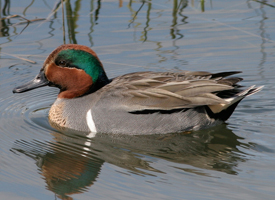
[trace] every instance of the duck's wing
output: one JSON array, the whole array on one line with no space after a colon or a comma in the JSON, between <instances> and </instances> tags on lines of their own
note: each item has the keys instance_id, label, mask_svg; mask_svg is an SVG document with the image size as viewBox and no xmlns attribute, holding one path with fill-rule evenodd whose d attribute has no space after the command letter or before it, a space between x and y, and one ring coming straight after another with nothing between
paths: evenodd
<instances>
[{"instance_id":1,"label":"duck's wing","mask_svg":"<svg viewBox=\"0 0 275 200\"><path fill-rule=\"evenodd\" d=\"M240 73L239 71L225 72L213 74L208 72L194 72L184 71L179 73L173 73L169 72L165 73L149 72L141 72L129 74L115 78L110 85L113 92L108 94L121 99L121 105L129 112L133 112L147 110L169 110L189 108L193 108L198 106L211 105L225 105L230 103L226 100L240 92L238 82L243 79L235 77L231 78L224 78L234 74Z\"/></svg>"}]
</instances>

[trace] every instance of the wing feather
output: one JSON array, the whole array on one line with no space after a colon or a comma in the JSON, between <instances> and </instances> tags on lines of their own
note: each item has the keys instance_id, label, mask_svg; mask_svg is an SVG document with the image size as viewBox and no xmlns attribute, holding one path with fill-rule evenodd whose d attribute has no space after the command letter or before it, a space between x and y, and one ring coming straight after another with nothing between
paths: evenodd
<instances>
[{"instance_id":1,"label":"wing feather","mask_svg":"<svg viewBox=\"0 0 275 200\"><path fill-rule=\"evenodd\" d=\"M237 87L236 83L242 80L241 78L223 78L240 72L235 71L231 72L224 72L213 74L206 72L195 72L183 71L178 73L166 72L163 73L159 72L140 72L129 74L115 78L109 85L112 89L107 91L106 95L112 95L112 99L114 95L129 112L145 110L166 110L190 108L207 105L227 104L229 102L226 101L217 94L221 93L225 93L229 95L234 95L234 91Z\"/></svg>"}]
</instances>

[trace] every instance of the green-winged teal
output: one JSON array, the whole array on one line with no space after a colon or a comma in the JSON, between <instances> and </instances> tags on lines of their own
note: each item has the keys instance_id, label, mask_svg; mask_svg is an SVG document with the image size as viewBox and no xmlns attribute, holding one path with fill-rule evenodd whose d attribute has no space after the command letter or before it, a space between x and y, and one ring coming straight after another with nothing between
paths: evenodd
<instances>
[{"instance_id":1,"label":"green-winged teal","mask_svg":"<svg viewBox=\"0 0 275 200\"><path fill-rule=\"evenodd\" d=\"M26 84L18 87L13 90L14 94L23 92L47 85L58 87L60 91L56 100L49 111L49 120L51 124L58 128L63 129L65 128L94 133L98 132L107 133L138 134L148 134L180 132L192 130L197 130L213 126L219 124L228 119L240 101L245 97L254 94L263 88L253 86L244 90L237 84L242 78L233 77L231 78L225 78L231 75L241 72L235 71L217 73L181 71L176 73L170 72L137 72L124 75L112 79L108 79L101 63L95 52L86 46L74 44L60 45L47 57L42 68L37 76L33 80Z\"/></svg>"}]
</instances>

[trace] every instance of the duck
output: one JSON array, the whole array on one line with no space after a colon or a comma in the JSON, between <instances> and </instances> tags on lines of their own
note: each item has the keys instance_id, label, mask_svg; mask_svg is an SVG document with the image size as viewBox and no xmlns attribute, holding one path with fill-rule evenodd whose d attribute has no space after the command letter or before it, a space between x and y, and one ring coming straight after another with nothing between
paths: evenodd
<instances>
[{"instance_id":1,"label":"duck","mask_svg":"<svg viewBox=\"0 0 275 200\"><path fill-rule=\"evenodd\" d=\"M70 130L93 133L103 133L137 135L179 133L195 131L212 127L225 122L231 115L242 99L258 92L264 87L262 86L257 87L253 85L245 90L242 85L237 84L244 79L239 77L231 76L242 72L240 71L232 71L212 73L204 71L185 71L181 70L176 72L155 72L151 71L137 72L130 73L110 79L107 76L103 66L96 53L90 48L84 45L74 44L65 44L58 47L49 54L37 76L29 82L13 89L13 93L21 93L45 86L57 87L60 90L55 101L49 110L48 119L51 126L61 131Z\"/></svg>"}]
</instances>

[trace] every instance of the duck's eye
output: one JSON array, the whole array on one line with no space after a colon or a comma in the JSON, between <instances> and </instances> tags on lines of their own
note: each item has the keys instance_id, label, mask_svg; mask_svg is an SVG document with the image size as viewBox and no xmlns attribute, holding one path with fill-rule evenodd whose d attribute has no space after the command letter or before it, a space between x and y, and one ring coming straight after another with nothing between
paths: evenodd
<instances>
[{"instance_id":1,"label":"duck's eye","mask_svg":"<svg viewBox=\"0 0 275 200\"><path fill-rule=\"evenodd\" d=\"M58 63L59 66L66 67L67 65L66 61L62 60L61 59Z\"/></svg>"}]
</instances>

